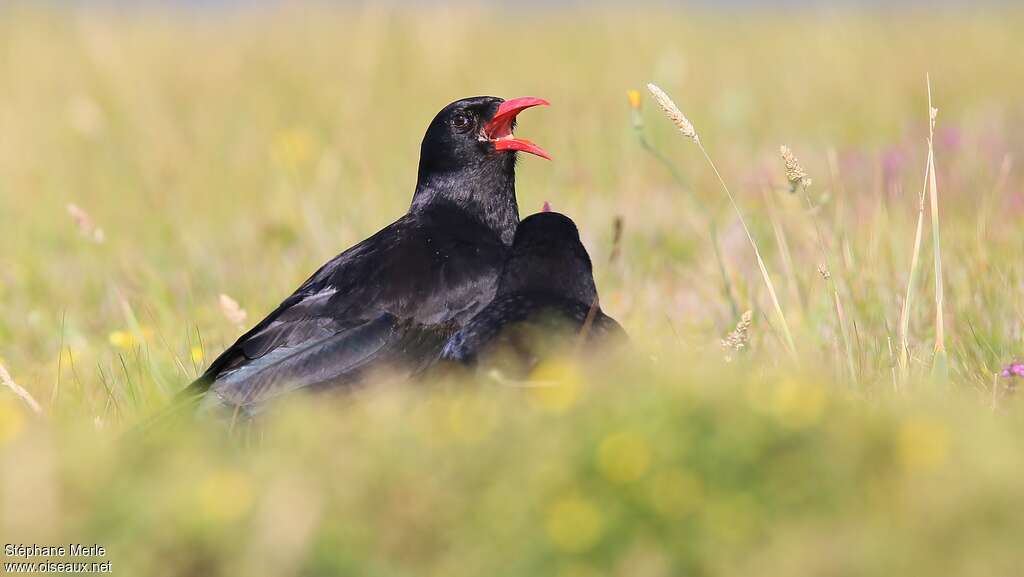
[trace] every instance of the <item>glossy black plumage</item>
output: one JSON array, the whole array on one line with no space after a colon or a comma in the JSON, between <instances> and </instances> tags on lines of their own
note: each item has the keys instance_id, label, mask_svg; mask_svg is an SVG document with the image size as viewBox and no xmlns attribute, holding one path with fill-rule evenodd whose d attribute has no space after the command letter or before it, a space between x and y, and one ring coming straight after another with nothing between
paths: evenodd
<instances>
[{"instance_id":1,"label":"glossy black plumage","mask_svg":"<svg viewBox=\"0 0 1024 577\"><path fill-rule=\"evenodd\" d=\"M435 360L446 339L491 301L518 222L514 180L515 153L498 151L480 134L503 100L495 97L476 97L451 103L432 120L422 143L417 186L409 212L390 225L326 263L276 309L217 358L201 378L188 388L188 395L206 394L207 401L254 412L267 400L298 388L317 390L356 382L369 371L386 370L411 374Z\"/></svg>"},{"instance_id":2,"label":"glossy black plumage","mask_svg":"<svg viewBox=\"0 0 1024 577\"><path fill-rule=\"evenodd\" d=\"M441 354L442 360L471 365L488 365L512 376L523 376L544 357L563 351L565 346L575 346L585 329L584 344L588 346L624 340L626 335L619 324L600 309L589 256L581 243L577 228L570 218L558 213L542 212L528 217L519 225L511 253L502 273L495 298L447 342Z\"/></svg>"}]
</instances>

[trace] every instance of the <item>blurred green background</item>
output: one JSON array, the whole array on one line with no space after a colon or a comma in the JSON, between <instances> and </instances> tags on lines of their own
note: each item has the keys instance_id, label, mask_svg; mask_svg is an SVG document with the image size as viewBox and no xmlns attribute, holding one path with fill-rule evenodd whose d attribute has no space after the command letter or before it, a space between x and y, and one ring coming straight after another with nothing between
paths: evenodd
<instances>
[{"instance_id":1,"label":"blurred green background","mask_svg":"<svg viewBox=\"0 0 1024 577\"><path fill-rule=\"evenodd\" d=\"M43 408L38 416L7 387L0 388L0 541L7 543L100 543L119 575L527 575L656 577L682 575L1015 575L1024 566L1020 437L1024 429L1011 378L999 373L1021 353L1024 285L1021 156L1024 12L1014 8L858 11L631 7L263 5L247 9L95 8L14 3L0 6L0 364ZM518 133L546 147L556 160L522 159L517 170L521 211L534 213L546 199L576 220L594 262L604 310L623 322L634 344L615 359L560 360L540 368L536 386L512 387L487 381L375 386L327 403L297 399L259 425L226 432L204 422L141 436L131 427L161 408L243 330L270 310L325 260L400 216L411 198L421 135L435 112L452 100L477 94L542 96L553 105L523 114ZM935 311L931 216L927 209L902 366L900 320L907 290L928 147L927 72L938 112L934 145L941 231L948 377L934 373ZM644 92L639 111L626 98L649 81L664 87L689 117L738 200L774 281L799 354L791 363L750 245L700 151L674 129ZM790 145L814 181L807 197L789 192L778 149ZM843 338L817 237L817 222L848 327ZM747 309L754 319L740 351L720 345ZM679 179L638 140L641 134L678 171ZM725 291L709 228L712 222L730 292ZM623 222L619 253L613 260L614 220Z\"/></svg>"}]
</instances>

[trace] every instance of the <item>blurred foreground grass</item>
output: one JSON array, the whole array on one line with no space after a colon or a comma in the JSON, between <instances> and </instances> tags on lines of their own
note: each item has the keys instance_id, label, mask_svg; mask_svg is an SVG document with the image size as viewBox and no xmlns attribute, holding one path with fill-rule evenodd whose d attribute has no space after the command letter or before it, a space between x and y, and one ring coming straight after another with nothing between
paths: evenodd
<instances>
[{"instance_id":1,"label":"blurred foreground grass","mask_svg":"<svg viewBox=\"0 0 1024 577\"><path fill-rule=\"evenodd\" d=\"M230 437L204 423L143 440L117 438L117 431L93 429L89 423L56 427L26 419L20 432L4 434L4 540L19 542L99 542L120 575L586 575L1013 575L1020 566L1019 536L1024 527L1018 506L1024 494L1019 478L1024 459L1015 440L1024 429L1019 411L995 418L966 399L961 406L929 396L873 407L829 389L820 379L750 378L739 371L693 372L689 363L673 363L659 370L627 364L598 367L601 377L560 366L559 389L441 386L429 390L377 388L335 403L293 402L260 431L239 429Z\"/></svg>"},{"instance_id":2,"label":"blurred foreground grass","mask_svg":"<svg viewBox=\"0 0 1024 577\"><path fill-rule=\"evenodd\" d=\"M792 575L1012 575L1021 568L1022 418L1002 367L1021 354L1024 282L1020 158L1023 146L1021 13L735 14L612 9L499 11L443 5L429 10L284 8L229 12L113 14L4 5L0 13L0 361L44 408L37 418L12 394L0 392L0 542L96 542L108 548L116 573L127 575ZM548 200L577 221L595 263L603 305L634 337L632 351L589 367L549 366L559 386L519 390L489 383L378 387L324 404L295 400L259 431L220 432L202 424L144 440L122 435L137 420L159 408L247 325L265 314L323 261L399 216L410 199L421 133L437 108L458 97L479 94L544 96L554 106L522 115L520 132L554 153L554 163L522 159L518 190L524 214ZM624 92L658 81L691 118L736 194L773 274L799 350L800 368L788 364L753 256L703 159L648 105L644 111L647 136L683 174L683 187L638 146ZM908 378L898 377L899 316L910 266L928 134L924 72L930 72L939 113L936 145L951 381L929 380L934 336L930 240L927 226L910 319ZM811 191L851 330L855 379L851 379L808 209L786 190L778 145L790 145L816 182ZM709 214L718 222L722 252L739 308L755 311L748 344L727 363L719 343L739 320L723 293L707 232ZM225 318L219 299L224 292L249 312L248 320ZM614 217L624 219L621 257L609 264Z\"/></svg>"}]
</instances>

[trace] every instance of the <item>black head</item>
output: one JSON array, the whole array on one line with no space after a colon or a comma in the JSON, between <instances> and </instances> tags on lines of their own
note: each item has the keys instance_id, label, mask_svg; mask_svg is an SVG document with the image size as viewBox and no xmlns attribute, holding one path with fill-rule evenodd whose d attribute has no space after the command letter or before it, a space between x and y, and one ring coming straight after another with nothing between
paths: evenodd
<instances>
[{"instance_id":1,"label":"black head","mask_svg":"<svg viewBox=\"0 0 1024 577\"><path fill-rule=\"evenodd\" d=\"M482 162L491 156L488 143L481 140L479 136L487 122L493 115L503 100L496 97L483 96L459 100L448 105L438 113L428 127L421 146L420 167L421 178L427 173L457 171L461 168Z\"/></svg>"},{"instance_id":2,"label":"black head","mask_svg":"<svg viewBox=\"0 0 1024 577\"><path fill-rule=\"evenodd\" d=\"M543 149L524 139L516 138L513 134L516 116L526 108L548 104L543 99L528 97L505 100L496 97L482 96L459 100L448 105L438 113L429 126L422 142L417 186L412 205L413 211L442 203L453 204L479 219L501 236L506 245L511 242L518 220L518 210L515 197L515 151L525 151L550 159Z\"/></svg>"},{"instance_id":3,"label":"black head","mask_svg":"<svg viewBox=\"0 0 1024 577\"><path fill-rule=\"evenodd\" d=\"M435 173L457 172L466 169L476 169L485 164L495 164L511 170L516 155L511 153L520 149L550 159L544 150L524 139L518 139L513 136L516 116L528 107L548 104L544 100L531 97L518 98L507 101L494 96L479 96L456 101L448 105L438 113L428 127L421 146L420 177Z\"/></svg>"},{"instance_id":4,"label":"black head","mask_svg":"<svg viewBox=\"0 0 1024 577\"><path fill-rule=\"evenodd\" d=\"M573 221L565 215L554 212L541 212L528 217L520 223L515 235L511 255L506 265L499 283L498 295L522 292L535 292L551 294L581 302L588 305L596 301L597 293L593 277L591 260L580 239L578 230Z\"/></svg>"}]
</instances>

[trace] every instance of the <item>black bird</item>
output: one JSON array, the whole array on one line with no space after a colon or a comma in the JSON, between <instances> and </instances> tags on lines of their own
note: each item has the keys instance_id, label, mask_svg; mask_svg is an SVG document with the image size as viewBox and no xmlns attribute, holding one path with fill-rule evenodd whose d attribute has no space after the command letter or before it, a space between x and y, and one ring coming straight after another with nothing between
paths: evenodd
<instances>
[{"instance_id":1,"label":"black bird","mask_svg":"<svg viewBox=\"0 0 1024 577\"><path fill-rule=\"evenodd\" d=\"M518 227L510 256L500 277L495 298L447 342L441 354L442 364L446 361L498 369L506 376L524 377L543 358L564 352L566 346L610 344L625 341L625 333L618 323L600 309L589 256L581 242L577 228L569 217L555 212L542 212L525 218Z\"/></svg>"},{"instance_id":2,"label":"black bird","mask_svg":"<svg viewBox=\"0 0 1024 577\"><path fill-rule=\"evenodd\" d=\"M186 398L206 394L203 405L222 405L254 414L267 400L297 389L320 390L356 383L370 371L385 370L411 375L435 360L447 339L491 300L519 220L514 178L515 150L551 158L541 147L512 135L516 117L523 109L549 103L533 97L504 100L494 97L474 97L453 102L440 111L429 126L422 142L417 183L409 211L395 222L327 262L271 313L213 361L205 373L185 390Z\"/></svg>"}]
</instances>

